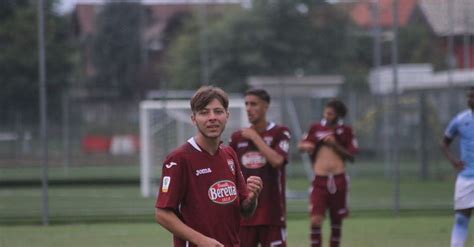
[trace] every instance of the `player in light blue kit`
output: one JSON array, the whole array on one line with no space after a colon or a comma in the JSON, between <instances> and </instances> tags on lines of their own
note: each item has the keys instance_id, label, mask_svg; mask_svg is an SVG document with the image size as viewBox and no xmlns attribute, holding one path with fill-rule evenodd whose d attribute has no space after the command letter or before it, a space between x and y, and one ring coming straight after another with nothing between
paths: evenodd
<instances>
[{"instance_id":1,"label":"player in light blue kit","mask_svg":"<svg viewBox=\"0 0 474 247\"><path fill-rule=\"evenodd\" d=\"M458 114L449 124L445 132L442 144L442 148L446 156L452 164L455 169L459 172L456 180L454 197L455 221L452 232L451 239L451 247L464 247L469 234L469 224L472 211L474 207L474 85L468 88L467 96L469 108ZM451 153L450 145L456 136L460 137L461 158L459 159Z\"/></svg>"}]
</instances>

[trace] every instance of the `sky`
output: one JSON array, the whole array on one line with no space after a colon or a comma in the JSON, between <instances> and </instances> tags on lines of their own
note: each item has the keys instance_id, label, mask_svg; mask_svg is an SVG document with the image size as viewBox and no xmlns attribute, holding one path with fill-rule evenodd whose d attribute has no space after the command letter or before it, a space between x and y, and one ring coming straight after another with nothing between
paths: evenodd
<instances>
[{"instance_id":1,"label":"sky","mask_svg":"<svg viewBox=\"0 0 474 247\"><path fill-rule=\"evenodd\" d=\"M58 1L60 2L59 6L59 10L61 13L65 13L69 12L73 10L75 3L79 0L62 0ZM98 2L96 1L87 1L90 2ZM81 2L86 2L83 0L81 0Z\"/></svg>"}]
</instances>

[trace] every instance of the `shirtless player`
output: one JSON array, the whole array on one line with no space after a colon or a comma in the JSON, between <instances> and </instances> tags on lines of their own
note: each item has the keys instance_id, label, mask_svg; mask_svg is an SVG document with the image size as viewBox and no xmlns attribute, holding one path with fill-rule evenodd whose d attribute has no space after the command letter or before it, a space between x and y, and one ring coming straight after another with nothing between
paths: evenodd
<instances>
[{"instance_id":1,"label":"shirtless player","mask_svg":"<svg viewBox=\"0 0 474 247\"><path fill-rule=\"evenodd\" d=\"M351 127L343 124L342 118L347 114L347 109L343 102L334 98L326 104L324 111L324 118L319 122L313 124L310 128L309 132L305 138L299 143L298 148L304 152L308 152L311 156L315 177L312 184L312 190L310 199L311 209L311 247L322 247L322 236L321 229L324 219L326 210L328 210L331 222L331 232L330 247L339 247L341 239L342 220L350 213L347 206L348 178L345 173L345 160L354 161L354 155L358 150L358 146Z\"/></svg>"}]
</instances>

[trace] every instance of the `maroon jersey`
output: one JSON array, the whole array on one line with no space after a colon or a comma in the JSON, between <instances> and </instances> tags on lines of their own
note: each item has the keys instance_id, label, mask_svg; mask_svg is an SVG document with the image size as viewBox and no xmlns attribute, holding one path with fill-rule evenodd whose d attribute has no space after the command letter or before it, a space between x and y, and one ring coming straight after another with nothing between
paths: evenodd
<instances>
[{"instance_id":1,"label":"maroon jersey","mask_svg":"<svg viewBox=\"0 0 474 247\"><path fill-rule=\"evenodd\" d=\"M260 225L266 225L285 226L286 219L285 180L285 166L278 168L274 168L267 162L265 158L251 140L242 137L241 131L236 131L231 135L230 145L236 152L239 158L240 163L242 166L242 172L245 178L252 176L259 176L263 182L263 189L260 194L258 200L258 205L255 214L251 217L246 219L242 219L241 224L245 226ZM291 134L287 127L275 125L274 123L270 123L265 132L260 134L265 143L285 158L284 164L286 165L288 158L289 143Z\"/></svg>"},{"instance_id":2,"label":"maroon jersey","mask_svg":"<svg viewBox=\"0 0 474 247\"><path fill-rule=\"evenodd\" d=\"M313 143L316 145L314 153L310 155L314 161L317 152L321 146L323 140L326 136L330 135L334 135L337 143L338 143L346 149L352 154L355 154L358 150L358 144L351 127L342 123L342 121L339 121L336 127L327 127L327 121L324 119L319 122L312 125L307 135L304 139L304 141L308 141Z\"/></svg>"},{"instance_id":3,"label":"maroon jersey","mask_svg":"<svg viewBox=\"0 0 474 247\"><path fill-rule=\"evenodd\" d=\"M236 154L231 148L221 145L216 154L212 155L200 148L192 137L188 142L175 150L167 157L163 165L161 186L155 207L173 210L184 223L195 230L222 243L227 247L239 247L240 202L248 196L245 180L242 175ZM196 246L174 236L174 247Z\"/></svg>"}]
</instances>

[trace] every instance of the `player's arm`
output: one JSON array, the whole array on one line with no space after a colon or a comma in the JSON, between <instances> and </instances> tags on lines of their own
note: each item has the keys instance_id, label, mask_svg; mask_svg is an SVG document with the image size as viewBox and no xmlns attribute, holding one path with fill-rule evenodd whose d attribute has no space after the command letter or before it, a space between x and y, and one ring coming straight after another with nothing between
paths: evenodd
<instances>
[{"instance_id":1,"label":"player's arm","mask_svg":"<svg viewBox=\"0 0 474 247\"><path fill-rule=\"evenodd\" d=\"M174 235L179 238L189 241L198 246L221 247L225 247L216 240L208 237L196 231L182 222L177 216L171 209L156 208L156 221Z\"/></svg>"},{"instance_id":2,"label":"player's arm","mask_svg":"<svg viewBox=\"0 0 474 247\"><path fill-rule=\"evenodd\" d=\"M342 158L351 161L349 162L354 162L354 155L350 152L347 149L337 142L334 136L335 135L328 135L323 139L323 143L328 146L332 147L335 152L339 154Z\"/></svg>"},{"instance_id":3,"label":"player's arm","mask_svg":"<svg viewBox=\"0 0 474 247\"><path fill-rule=\"evenodd\" d=\"M454 155L451 150L450 146L455 137L460 133L458 132L459 126L459 122L457 117L455 117L448 125L445 131L443 140L442 141L441 145L443 152L447 158L451 163L456 170L460 171L464 169L464 165L463 161L454 156Z\"/></svg>"},{"instance_id":4,"label":"player's arm","mask_svg":"<svg viewBox=\"0 0 474 247\"><path fill-rule=\"evenodd\" d=\"M461 160L455 157L451 150L450 146L453 140L453 139L450 138L446 136L444 136L443 140L441 144L441 145L443 152L447 158L451 163L455 169L459 171L463 169L464 169L464 162Z\"/></svg>"},{"instance_id":5,"label":"player's arm","mask_svg":"<svg viewBox=\"0 0 474 247\"><path fill-rule=\"evenodd\" d=\"M312 126L309 131L309 132L304 134L303 138L298 144L298 148L301 152L305 152L311 154L315 151L316 145L318 142L314 136L315 130L316 132L316 127L314 126Z\"/></svg>"},{"instance_id":6,"label":"player's arm","mask_svg":"<svg viewBox=\"0 0 474 247\"><path fill-rule=\"evenodd\" d=\"M261 137L254 129L250 128L246 128L242 130L242 136L252 141L258 149L259 151L265 158L272 167L277 168L283 166L285 162L285 158L265 143Z\"/></svg>"},{"instance_id":7,"label":"player's arm","mask_svg":"<svg viewBox=\"0 0 474 247\"><path fill-rule=\"evenodd\" d=\"M255 176L251 176L247 178L247 185L248 195L241 203L241 215L244 217L249 217L253 215L257 206L258 197L263 187L263 183L260 177Z\"/></svg>"},{"instance_id":8,"label":"player's arm","mask_svg":"<svg viewBox=\"0 0 474 247\"><path fill-rule=\"evenodd\" d=\"M311 153L313 152L315 148L315 144L312 142L304 140L301 140L298 145L298 149L303 152Z\"/></svg>"}]
</instances>

